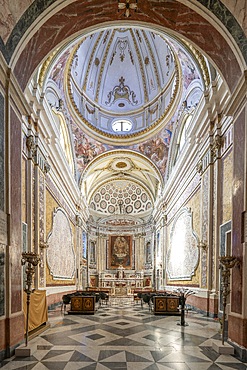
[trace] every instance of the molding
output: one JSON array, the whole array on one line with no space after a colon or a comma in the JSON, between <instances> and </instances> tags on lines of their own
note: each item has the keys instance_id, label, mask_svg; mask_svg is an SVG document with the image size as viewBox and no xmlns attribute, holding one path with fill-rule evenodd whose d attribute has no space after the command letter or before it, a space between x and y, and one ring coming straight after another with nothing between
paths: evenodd
<instances>
[{"instance_id":1,"label":"molding","mask_svg":"<svg viewBox=\"0 0 247 370\"><path fill-rule=\"evenodd\" d=\"M232 94L231 99L228 104L227 108L226 108L224 113L228 116L232 116L235 120L247 104L247 70L245 70L237 86Z\"/></svg>"}]
</instances>

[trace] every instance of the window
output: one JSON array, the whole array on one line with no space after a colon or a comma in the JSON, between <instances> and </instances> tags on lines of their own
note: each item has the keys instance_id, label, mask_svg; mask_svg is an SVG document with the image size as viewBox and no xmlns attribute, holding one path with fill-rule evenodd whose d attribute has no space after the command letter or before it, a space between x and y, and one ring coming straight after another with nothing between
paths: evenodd
<instances>
[{"instance_id":1,"label":"window","mask_svg":"<svg viewBox=\"0 0 247 370\"><path fill-rule=\"evenodd\" d=\"M128 120L124 119L117 120L112 123L112 128L114 132L120 132L118 133L125 132L123 133L131 131L132 127L132 122Z\"/></svg>"}]
</instances>

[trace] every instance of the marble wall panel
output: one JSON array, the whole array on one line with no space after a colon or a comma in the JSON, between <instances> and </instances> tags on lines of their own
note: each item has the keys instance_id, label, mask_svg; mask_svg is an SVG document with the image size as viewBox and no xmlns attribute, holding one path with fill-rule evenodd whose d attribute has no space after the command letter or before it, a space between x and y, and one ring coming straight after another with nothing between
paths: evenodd
<instances>
[{"instance_id":1,"label":"marble wall panel","mask_svg":"<svg viewBox=\"0 0 247 370\"><path fill-rule=\"evenodd\" d=\"M52 229L50 233L47 238L47 242L49 246L47 250L47 260L50 271L54 279L72 279L75 275L75 254L74 249L73 236L69 220L65 212L60 208L53 211L53 222ZM95 260L95 252L94 254L94 262Z\"/></svg>"},{"instance_id":2,"label":"marble wall panel","mask_svg":"<svg viewBox=\"0 0 247 370\"><path fill-rule=\"evenodd\" d=\"M235 1L231 0L215 0L211 1L205 0L197 0L202 4L210 10L222 23L228 30L241 50L244 57L245 61L247 61L247 50L246 35L243 31L241 27L245 22L246 13L245 12L247 8L246 5L246 0L239 0ZM234 16L230 13L233 12Z\"/></svg>"},{"instance_id":3,"label":"marble wall panel","mask_svg":"<svg viewBox=\"0 0 247 370\"><path fill-rule=\"evenodd\" d=\"M246 0L234 0L236 1L230 0L221 0L221 1L229 10L234 16L242 28L245 33L246 36L247 34L247 16L246 18L247 10L247 4Z\"/></svg>"},{"instance_id":4,"label":"marble wall panel","mask_svg":"<svg viewBox=\"0 0 247 370\"><path fill-rule=\"evenodd\" d=\"M233 176L233 154L232 150L223 158L222 159L222 170L220 182L222 188L221 191L221 223L223 224L232 219L232 187L228 185L232 184Z\"/></svg>"},{"instance_id":5,"label":"marble wall panel","mask_svg":"<svg viewBox=\"0 0 247 370\"><path fill-rule=\"evenodd\" d=\"M242 213L245 209L244 204L244 176L245 154L245 142L246 138L245 125L245 117L246 113L245 108L234 123L233 162L233 194L232 201L233 199L232 220L232 254L242 262L243 251L241 230L242 220ZM232 277L233 285L231 291L231 301L232 303L231 308L232 312L242 314L242 291L243 287L242 282L242 274L243 276L242 268L232 268Z\"/></svg>"},{"instance_id":6,"label":"marble wall panel","mask_svg":"<svg viewBox=\"0 0 247 370\"><path fill-rule=\"evenodd\" d=\"M5 129L4 131L5 117L4 112L5 108L4 105L5 101L3 96L0 92L0 210L4 210L4 181L5 177L4 170L4 147L5 149L4 140L4 135Z\"/></svg>"},{"instance_id":7,"label":"marble wall panel","mask_svg":"<svg viewBox=\"0 0 247 370\"><path fill-rule=\"evenodd\" d=\"M3 316L5 313L5 245L0 244L0 316Z\"/></svg>"},{"instance_id":8,"label":"marble wall panel","mask_svg":"<svg viewBox=\"0 0 247 370\"><path fill-rule=\"evenodd\" d=\"M132 20L154 24L167 28L179 33L190 40L207 53L221 71L232 91L235 87L241 75L241 71L236 58L225 39L221 35L207 20L197 13L190 9L180 2L168 2L144 1L137 4L139 11L133 14ZM39 64L48 54L53 49L63 40L88 27L95 26L100 23L124 19L120 11L118 14L116 6L105 6L102 12L102 2L99 0L92 1L80 0L70 4L52 16L45 22L30 40L22 52L16 65L14 72L23 91L31 75ZM245 42L245 37L241 37L241 42Z\"/></svg>"},{"instance_id":9,"label":"marble wall panel","mask_svg":"<svg viewBox=\"0 0 247 370\"><path fill-rule=\"evenodd\" d=\"M26 170L26 166L27 162L25 158L22 158L22 221L26 223L27 223L27 204L26 187L26 177L27 173Z\"/></svg>"},{"instance_id":10,"label":"marble wall panel","mask_svg":"<svg viewBox=\"0 0 247 370\"><path fill-rule=\"evenodd\" d=\"M199 187L195 192L195 189L198 185L199 180L199 176L196 175L192 182L189 185L172 209L168 216L168 219L175 216L175 218L181 207L181 204L184 204L185 200L189 199L185 205L186 208L190 208L192 213L192 217L193 229L197 235L200 235L201 213L201 207L200 203L201 195L201 191ZM181 285L200 286L200 265L198 265L195 271L195 275L189 280L184 280L186 281L181 280L171 281L170 282L168 278L167 285L172 284L170 285L177 284ZM170 244L170 238L172 226L172 223L169 223L167 227L166 238L166 245L169 246Z\"/></svg>"},{"instance_id":11,"label":"marble wall panel","mask_svg":"<svg viewBox=\"0 0 247 370\"><path fill-rule=\"evenodd\" d=\"M10 135L11 151L11 158L10 162L11 168L11 186L10 190L11 202L11 212L10 219L11 227L10 244L11 288L11 312L13 313L21 311L22 301L21 291L22 289L21 280L21 262L22 244L21 240L22 232L21 197L21 180L22 176L21 171L21 162L22 158L21 149L22 138L21 123L12 108L10 112L11 131Z\"/></svg>"},{"instance_id":12,"label":"marble wall panel","mask_svg":"<svg viewBox=\"0 0 247 370\"><path fill-rule=\"evenodd\" d=\"M39 173L39 239L40 243L44 243L45 239L45 187L45 178L42 172L40 170ZM45 284L45 255L46 251L44 248L40 248L39 252L40 256L39 280L39 286L44 288Z\"/></svg>"},{"instance_id":13,"label":"marble wall panel","mask_svg":"<svg viewBox=\"0 0 247 370\"><path fill-rule=\"evenodd\" d=\"M202 217L201 236L202 240L208 240L208 226L209 212L208 208L209 200L209 176L208 169L204 174L202 178L202 190L201 188L202 194ZM207 255L206 251L201 251L201 287L206 289L207 285Z\"/></svg>"},{"instance_id":14,"label":"marble wall panel","mask_svg":"<svg viewBox=\"0 0 247 370\"><path fill-rule=\"evenodd\" d=\"M23 0L19 2L11 1L1 1L0 14L0 34L4 43L6 43L8 38L13 30L13 29L18 21L26 10L34 0Z\"/></svg>"},{"instance_id":15,"label":"marble wall panel","mask_svg":"<svg viewBox=\"0 0 247 370\"><path fill-rule=\"evenodd\" d=\"M198 246L199 240L192 227L192 213L184 208L178 214L173 223L171 231L170 240L170 244L167 253L166 261L167 265L166 268L169 280L174 280L178 281L183 280L191 281L193 276L195 275L195 271L198 266L199 258L199 251Z\"/></svg>"},{"instance_id":16,"label":"marble wall panel","mask_svg":"<svg viewBox=\"0 0 247 370\"><path fill-rule=\"evenodd\" d=\"M53 213L55 209L59 207L58 203L57 202L54 198L52 194L46 189L46 193L45 198L46 202L45 206L46 210L45 209L46 215L45 214L46 222L46 235L50 235L48 234L52 231L53 219ZM75 282L75 278L66 280L61 279L55 280L54 281L53 277L50 272L48 265L46 263L46 285L48 286L61 285L73 285ZM74 225L70 222L70 225L72 230L72 234L74 237L73 241L75 246L76 235Z\"/></svg>"},{"instance_id":17,"label":"marble wall panel","mask_svg":"<svg viewBox=\"0 0 247 370\"><path fill-rule=\"evenodd\" d=\"M211 256L211 271L210 269L211 276L209 279L210 282L209 289L216 288L215 285L215 264L216 236L216 218L217 206L216 202L217 194L217 173L218 169L216 164L215 163L213 170L213 184L212 205L212 215L211 213L212 221L212 235Z\"/></svg>"}]
</instances>

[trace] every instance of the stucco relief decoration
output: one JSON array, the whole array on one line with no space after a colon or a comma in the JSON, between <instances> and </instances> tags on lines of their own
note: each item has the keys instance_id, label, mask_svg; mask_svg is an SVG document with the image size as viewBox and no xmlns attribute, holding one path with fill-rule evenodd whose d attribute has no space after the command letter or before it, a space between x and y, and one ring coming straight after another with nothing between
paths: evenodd
<instances>
[{"instance_id":1,"label":"stucco relief decoration","mask_svg":"<svg viewBox=\"0 0 247 370\"><path fill-rule=\"evenodd\" d=\"M141 187L137 184L125 181L116 181L105 185L101 186L97 191L92 197L90 204L90 208L99 212L107 214L138 214L146 211L150 209L152 205L152 201L148 193ZM126 165L123 161L118 163L118 165Z\"/></svg>"},{"instance_id":2,"label":"stucco relief decoration","mask_svg":"<svg viewBox=\"0 0 247 370\"><path fill-rule=\"evenodd\" d=\"M199 259L199 249L198 247L199 239L193 230L192 225L192 214L188 209L184 209L179 213L174 222L171 232L170 243L170 247L167 253L167 273L170 280L191 280L193 276L198 265Z\"/></svg>"},{"instance_id":3,"label":"stucco relief decoration","mask_svg":"<svg viewBox=\"0 0 247 370\"><path fill-rule=\"evenodd\" d=\"M52 229L48 237L47 242L49 246L47 250L47 261L50 272L54 279L71 279L74 277L75 269L75 254L73 246L73 236L68 217L67 216L62 209L58 208L53 215L53 224Z\"/></svg>"},{"instance_id":4,"label":"stucco relief decoration","mask_svg":"<svg viewBox=\"0 0 247 370\"><path fill-rule=\"evenodd\" d=\"M130 89L127 85L124 84L125 80L125 79L122 75L119 80L119 85L114 87L113 90L109 92L107 96L107 101L104 103L107 105L112 105L116 100L120 99L124 99L129 100L127 101L133 105L135 105L139 102L136 99L136 95L133 90L132 92Z\"/></svg>"}]
</instances>

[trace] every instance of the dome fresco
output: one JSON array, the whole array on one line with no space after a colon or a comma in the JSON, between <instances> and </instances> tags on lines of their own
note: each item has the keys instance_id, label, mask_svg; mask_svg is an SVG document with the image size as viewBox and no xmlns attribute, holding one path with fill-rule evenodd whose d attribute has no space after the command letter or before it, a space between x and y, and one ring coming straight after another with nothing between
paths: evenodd
<instances>
[{"instance_id":1,"label":"dome fresco","mask_svg":"<svg viewBox=\"0 0 247 370\"><path fill-rule=\"evenodd\" d=\"M160 35L153 32L141 29L122 29L110 28L85 36L69 45L62 51L57 51L49 63L44 84L46 98L52 107L63 111L71 132L78 174L82 173L91 160L101 153L118 148L122 148L137 151L145 155L154 162L164 176L166 172L166 167L171 139L173 131L182 112L185 108L184 101L190 106L196 107L203 93L205 79L201 77L206 73L207 63L204 57L200 55L201 63L205 65L203 71L198 61L198 51L193 53L189 47L165 34ZM172 114L167 112L165 106L169 105L168 99L172 100ZM122 97L120 82L121 77L125 78L124 86L129 88L122 89ZM96 112L100 106L101 127L99 130L99 116ZM111 81L108 77L108 72L114 73L114 77ZM130 131L117 131L125 125ZM137 70L136 66L141 64L143 71ZM140 120L137 118L145 111ZM110 103L107 96L111 96ZM122 72L119 66L123 66ZM176 80L179 73L179 81ZM173 94L176 99L172 99Z\"/></svg>"},{"instance_id":2,"label":"dome fresco","mask_svg":"<svg viewBox=\"0 0 247 370\"><path fill-rule=\"evenodd\" d=\"M75 106L81 117L89 124L103 133L126 135L132 135L148 128L157 122L166 112L168 113L176 96L178 80L178 69L172 48L164 38L150 31L129 28L127 29L109 29L90 35L83 39L74 53L71 64L68 88L70 92L71 104Z\"/></svg>"}]
</instances>

